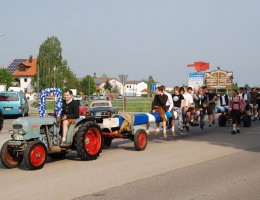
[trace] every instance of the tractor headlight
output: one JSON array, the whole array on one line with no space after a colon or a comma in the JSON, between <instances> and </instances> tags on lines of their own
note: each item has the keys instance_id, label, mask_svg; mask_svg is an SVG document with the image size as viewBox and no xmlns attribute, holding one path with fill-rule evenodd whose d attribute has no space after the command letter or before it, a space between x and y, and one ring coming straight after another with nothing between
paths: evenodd
<instances>
[{"instance_id":1,"label":"tractor headlight","mask_svg":"<svg viewBox=\"0 0 260 200\"><path fill-rule=\"evenodd\" d=\"M19 129L21 130L18 130L18 134L22 135L26 133L25 132L23 129Z\"/></svg>"},{"instance_id":2,"label":"tractor headlight","mask_svg":"<svg viewBox=\"0 0 260 200\"><path fill-rule=\"evenodd\" d=\"M9 130L9 134L15 134L14 130Z\"/></svg>"}]
</instances>

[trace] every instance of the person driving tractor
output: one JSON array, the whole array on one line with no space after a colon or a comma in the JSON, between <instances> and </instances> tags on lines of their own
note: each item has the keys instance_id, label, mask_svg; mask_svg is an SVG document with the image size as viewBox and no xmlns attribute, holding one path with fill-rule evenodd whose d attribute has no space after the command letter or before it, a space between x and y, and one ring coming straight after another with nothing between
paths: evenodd
<instances>
[{"instance_id":1,"label":"person driving tractor","mask_svg":"<svg viewBox=\"0 0 260 200\"><path fill-rule=\"evenodd\" d=\"M76 123L75 120L75 119L79 118L79 102L73 99L73 92L70 90L66 90L64 94L64 98L62 106L62 119L61 117L62 124L62 143L59 145L62 147L66 147L66 138L69 126Z\"/></svg>"}]
</instances>

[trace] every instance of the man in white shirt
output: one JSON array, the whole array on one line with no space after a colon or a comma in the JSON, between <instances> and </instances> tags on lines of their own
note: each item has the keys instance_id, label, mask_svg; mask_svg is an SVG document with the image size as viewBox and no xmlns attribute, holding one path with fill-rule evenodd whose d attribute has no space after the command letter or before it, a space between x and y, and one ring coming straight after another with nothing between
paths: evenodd
<instances>
[{"instance_id":1,"label":"man in white shirt","mask_svg":"<svg viewBox=\"0 0 260 200\"><path fill-rule=\"evenodd\" d=\"M186 115L186 123L185 128L186 126L186 131L189 132L189 125L191 117L191 112L193 108L192 105L194 102L193 103L193 98L191 94L188 93L186 87L183 87L184 91L183 98L184 96L185 101L185 105L186 107L184 108L184 112Z\"/></svg>"},{"instance_id":2,"label":"man in white shirt","mask_svg":"<svg viewBox=\"0 0 260 200\"><path fill-rule=\"evenodd\" d=\"M168 99L166 103L166 110L172 113L173 116L173 102L171 94L165 91L165 87L164 85L160 86L162 87L164 94L166 94L168 97ZM171 120L172 122L172 118L169 118L167 124L168 122L167 130L171 128L172 127Z\"/></svg>"}]
</instances>

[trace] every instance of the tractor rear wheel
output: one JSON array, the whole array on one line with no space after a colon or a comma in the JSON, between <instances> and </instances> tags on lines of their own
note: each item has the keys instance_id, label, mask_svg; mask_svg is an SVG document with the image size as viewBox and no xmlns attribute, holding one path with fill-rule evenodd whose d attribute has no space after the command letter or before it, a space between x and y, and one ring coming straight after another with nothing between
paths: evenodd
<instances>
[{"instance_id":1,"label":"tractor rear wheel","mask_svg":"<svg viewBox=\"0 0 260 200\"><path fill-rule=\"evenodd\" d=\"M139 129L135 132L134 137L134 142L135 148L139 151L141 151L145 149L147 145L147 139L148 137L146 131L143 129Z\"/></svg>"},{"instance_id":2,"label":"tractor rear wheel","mask_svg":"<svg viewBox=\"0 0 260 200\"><path fill-rule=\"evenodd\" d=\"M2 164L7 168L14 168L18 167L21 163L23 159L23 155L22 154L18 154L15 150L14 147L8 146L9 141L6 141L3 145L1 149L1 153L0 155Z\"/></svg>"},{"instance_id":3,"label":"tractor rear wheel","mask_svg":"<svg viewBox=\"0 0 260 200\"><path fill-rule=\"evenodd\" d=\"M24 154L24 158L25 164L28 169L35 170L41 169L44 165L46 161L47 155L47 150L45 144L40 141L31 141L33 142L29 142L29 143L25 149Z\"/></svg>"},{"instance_id":4,"label":"tractor rear wheel","mask_svg":"<svg viewBox=\"0 0 260 200\"><path fill-rule=\"evenodd\" d=\"M74 145L78 154L82 160L94 160L98 157L102 150L102 134L99 124L94 121L87 121L86 123L82 125L76 133L74 139Z\"/></svg>"}]
</instances>

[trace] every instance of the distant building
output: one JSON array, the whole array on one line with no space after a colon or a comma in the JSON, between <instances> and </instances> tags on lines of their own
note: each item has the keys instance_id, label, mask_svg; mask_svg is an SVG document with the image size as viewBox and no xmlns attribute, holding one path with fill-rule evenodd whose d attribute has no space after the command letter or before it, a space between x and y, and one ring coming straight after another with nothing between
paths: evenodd
<instances>
[{"instance_id":1,"label":"distant building","mask_svg":"<svg viewBox=\"0 0 260 200\"><path fill-rule=\"evenodd\" d=\"M112 87L113 88L117 88L120 94L124 94L122 93L125 92L125 95L128 96L141 96L142 92L141 91L145 89L147 89L147 85L145 82L141 81L126 81L125 83L125 87L123 87L123 85L121 81L115 78L93 78L95 82L96 86L96 87L100 89L99 92L103 93L105 92L104 87L107 81L108 80Z\"/></svg>"},{"instance_id":2,"label":"distant building","mask_svg":"<svg viewBox=\"0 0 260 200\"><path fill-rule=\"evenodd\" d=\"M128 80L130 81L126 81L125 86L125 95L128 96L138 96L136 97L142 96L140 95L144 93L142 91L147 88L147 84L143 81L132 81Z\"/></svg>"},{"instance_id":3,"label":"distant building","mask_svg":"<svg viewBox=\"0 0 260 200\"><path fill-rule=\"evenodd\" d=\"M23 92L28 93L33 92L33 87L32 89L31 83L32 77L36 75L37 59L30 56L29 59L15 59L8 65L6 69L11 73L15 80L14 85L17 87L21 88L21 89Z\"/></svg>"}]
</instances>

